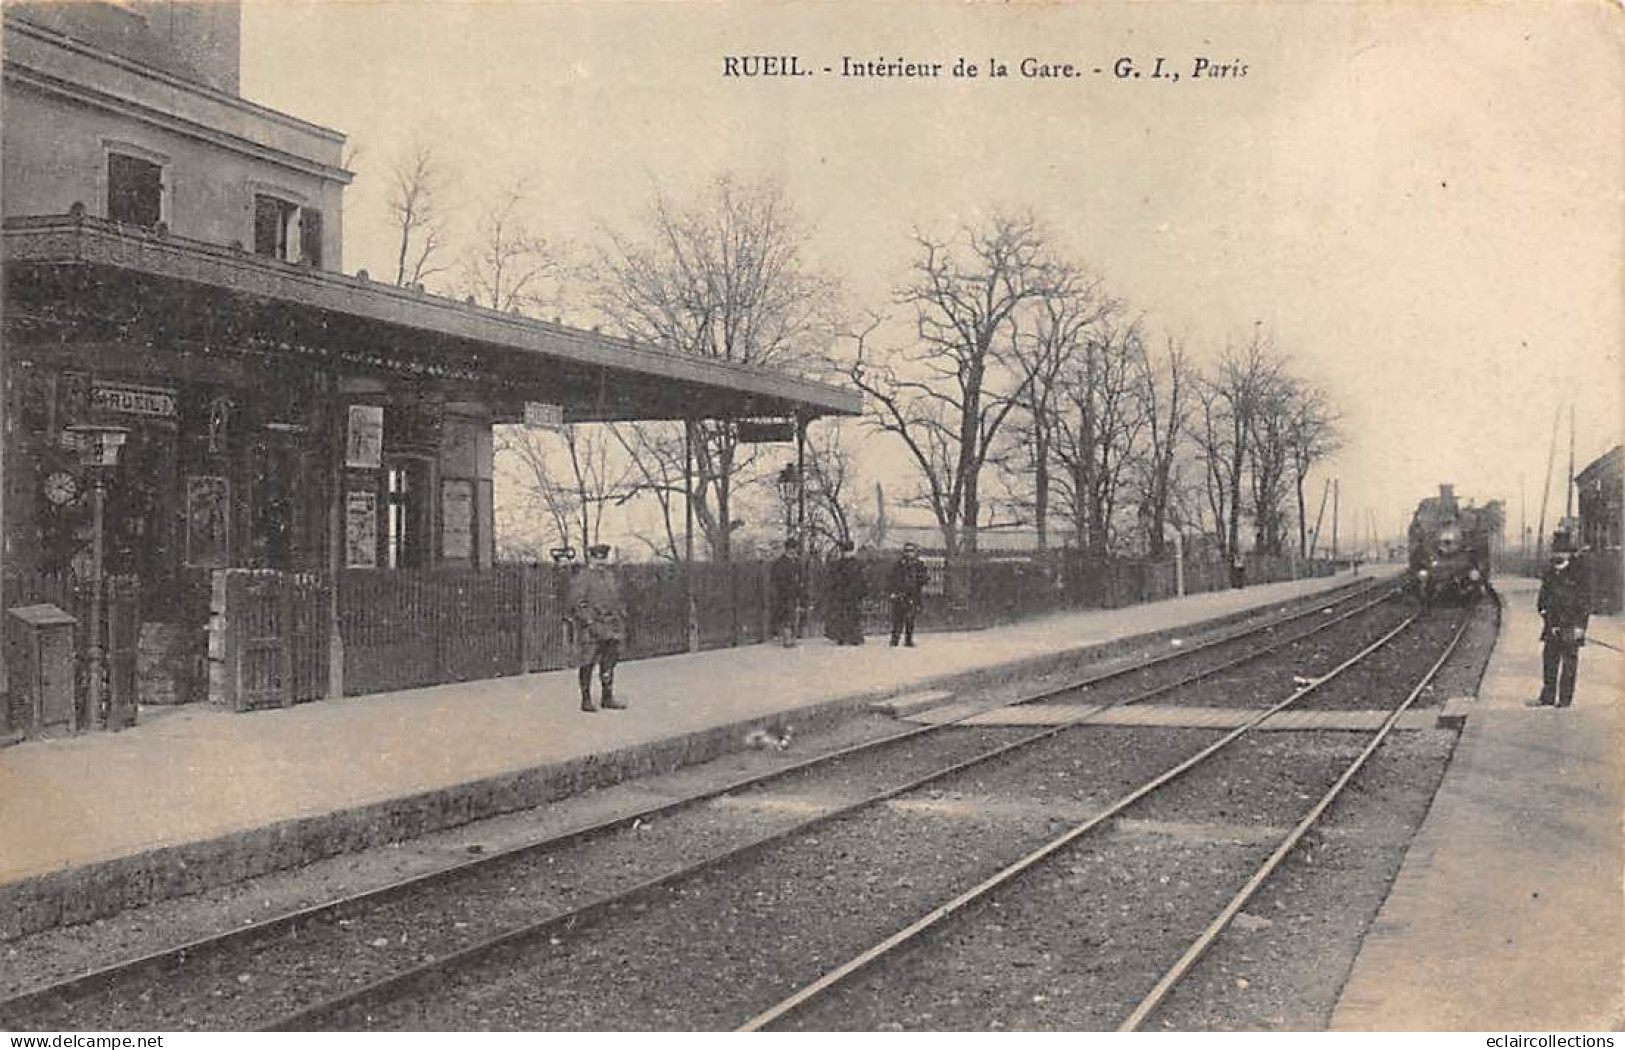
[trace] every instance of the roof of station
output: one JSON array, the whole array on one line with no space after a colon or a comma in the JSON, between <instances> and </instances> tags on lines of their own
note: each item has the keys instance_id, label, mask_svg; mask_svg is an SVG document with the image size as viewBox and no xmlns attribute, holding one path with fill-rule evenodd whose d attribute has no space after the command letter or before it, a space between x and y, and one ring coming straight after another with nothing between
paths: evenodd
<instances>
[{"instance_id":1,"label":"roof of station","mask_svg":"<svg viewBox=\"0 0 1625 1050\"><path fill-rule=\"evenodd\" d=\"M418 291L257 256L242 250L123 226L85 215L9 217L4 222L3 252L9 297L26 274L38 286L75 289L113 309L143 295L148 317L157 312L173 337L220 340L222 331L262 352L315 355L336 371L403 375L465 388L498 404L499 413L512 417L524 400L561 405L567 422L856 415L862 399L856 391L769 369L666 351L607 335L514 315ZM226 330L218 327L223 316L233 319Z\"/></svg>"}]
</instances>

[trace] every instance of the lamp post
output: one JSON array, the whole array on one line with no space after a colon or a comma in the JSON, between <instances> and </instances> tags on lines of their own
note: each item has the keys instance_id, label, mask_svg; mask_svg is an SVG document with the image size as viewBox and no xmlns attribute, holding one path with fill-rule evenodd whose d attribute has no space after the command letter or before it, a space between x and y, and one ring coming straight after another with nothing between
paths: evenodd
<instances>
[{"instance_id":1,"label":"lamp post","mask_svg":"<svg viewBox=\"0 0 1625 1050\"><path fill-rule=\"evenodd\" d=\"M117 464L120 451L128 435L128 429L121 427L81 423L67 428L75 436L82 463L90 473L93 489L92 599L90 609L88 667L88 721L102 728L119 729L134 723L134 712L119 700L116 709L110 701L107 711L103 712L106 653L103 643L105 548L104 542L105 506L108 472Z\"/></svg>"},{"instance_id":2,"label":"lamp post","mask_svg":"<svg viewBox=\"0 0 1625 1050\"><path fill-rule=\"evenodd\" d=\"M801 483L801 473L796 463L789 463L779 472L776 482L778 492L785 507L786 539L796 538L799 523L796 519L796 513L802 488Z\"/></svg>"}]
</instances>

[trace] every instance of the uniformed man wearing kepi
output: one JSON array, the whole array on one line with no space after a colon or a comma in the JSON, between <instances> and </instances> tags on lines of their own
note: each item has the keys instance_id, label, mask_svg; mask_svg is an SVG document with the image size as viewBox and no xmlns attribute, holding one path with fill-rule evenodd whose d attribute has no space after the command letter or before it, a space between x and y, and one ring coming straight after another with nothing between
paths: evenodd
<instances>
[{"instance_id":1,"label":"uniformed man wearing kepi","mask_svg":"<svg viewBox=\"0 0 1625 1050\"><path fill-rule=\"evenodd\" d=\"M917 545L911 542L904 544L901 555L891 568L887 582L891 616L890 646L898 646L900 636L905 647L913 647L916 618L923 603L923 592L929 577L929 571L919 556Z\"/></svg>"},{"instance_id":2,"label":"uniformed man wearing kepi","mask_svg":"<svg viewBox=\"0 0 1625 1050\"><path fill-rule=\"evenodd\" d=\"M1568 707L1572 704L1577 676L1578 650L1584 645L1591 607L1589 575L1577 555L1570 534L1560 531L1554 536L1552 560L1543 572L1536 606L1543 619L1543 685L1540 695L1530 706Z\"/></svg>"},{"instance_id":3,"label":"uniformed man wearing kepi","mask_svg":"<svg viewBox=\"0 0 1625 1050\"><path fill-rule=\"evenodd\" d=\"M596 544L589 547L587 565L576 577L571 586L570 605L576 630L577 661L582 711L596 711L591 688L593 669L596 664L601 685L602 706L607 709L624 709L627 705L614 698L614 672L625 633L626 610L618 580L609 565L610 545Z\"/></svg>"}]
</instances>

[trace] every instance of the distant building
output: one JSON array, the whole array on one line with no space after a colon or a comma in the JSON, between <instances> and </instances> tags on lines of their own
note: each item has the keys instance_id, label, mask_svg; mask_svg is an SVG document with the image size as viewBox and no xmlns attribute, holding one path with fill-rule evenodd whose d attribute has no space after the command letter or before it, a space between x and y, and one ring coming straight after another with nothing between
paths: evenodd
<instances>
[{"instance_id":1,"label":"distant building","mask_svg":"<svg viewBox=\"0 0 1625 1050\"><path fill-rule=\"evenodd\" d=\"M1616 613L1622 611L1622 577L1625 573L1622 548L1622 476L1625 476L1625 446L1617 445L1576 474L1575 481L1577 487L1580 541L1590 552L1589 560L1594 574L1594 600L1599 611Z\"/></svg>"}]
</instances>

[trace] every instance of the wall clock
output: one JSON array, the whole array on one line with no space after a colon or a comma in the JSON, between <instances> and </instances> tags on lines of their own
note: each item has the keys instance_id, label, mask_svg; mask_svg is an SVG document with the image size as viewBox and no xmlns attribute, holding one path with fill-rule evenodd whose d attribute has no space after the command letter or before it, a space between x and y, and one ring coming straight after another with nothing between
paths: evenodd
<instances>
[{"instance_id":1,"label":"wall clock","mask_svg":"<svg viewBox=\"0 0 1625 1050\"><path fill-rule=\"evenodd\" d=\"M44 482L44 491L47 499L54 505L61 506L76 500L80 493L79 482L73 474L58 470L47 475Z\"/></svg>"}]
</instances>

